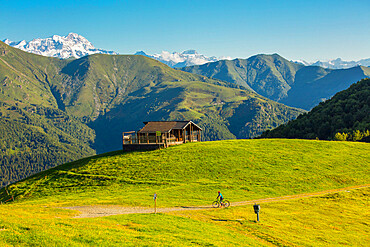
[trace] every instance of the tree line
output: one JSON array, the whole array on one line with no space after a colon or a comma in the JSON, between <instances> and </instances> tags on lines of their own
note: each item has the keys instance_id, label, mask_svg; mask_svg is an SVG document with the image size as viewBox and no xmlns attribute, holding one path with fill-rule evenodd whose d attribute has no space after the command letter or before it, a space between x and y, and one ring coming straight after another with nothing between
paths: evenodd
<instances>
[{"instance_id":1,"label":"tree line","mask_svg":"<svg viewBox=\"0 0 370 247\"><path fill-rule=\"evenodd\" d=\"M309 139L359 141L368 141L368 132L370 129L370 79L364 79L352 85L346 90L339 92L330 99L321 103L310 111L299 116L295 119L270 131L266 131L259 137L264 138L288 138Z\"/></svg>"}]
</instances>

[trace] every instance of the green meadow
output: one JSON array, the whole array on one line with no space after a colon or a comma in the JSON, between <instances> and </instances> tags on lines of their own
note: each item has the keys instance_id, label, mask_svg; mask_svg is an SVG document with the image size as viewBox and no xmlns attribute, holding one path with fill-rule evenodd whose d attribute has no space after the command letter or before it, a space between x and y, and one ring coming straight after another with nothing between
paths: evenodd
<instances>
[{"instance_id":1,"label":"green meadow","mask_svg":"<svg viewBox=\"0 0 370 247\"><path fill-rule=\"evenodd\" d=\"M1 190L0 201L6 201L13 195L14 201L0 206L0 246L7 246L199 246L298 246L335 246L346 245L366 246L370 230L369 205L369 188L357 189L309 198L261 204L261 222L256 223L252 205L219 209L174 212L161 214L135 214L93 218L73 218L78 212L60 208L65 206L82 205L116 205L153 207L153 193L158 193L158 207L210 205L219 190L232 202L321 191L370 183L370 145L366 143L276 139L259 139L254 140L233 140L184 144L156 151L124 153L119 151L91 157L62 165L35 175Z\"/></svg>"},{"instance_id":2,"label":"green meadow","mask_svg":"<svg viewBox=\"0 0 370 247\"><path fill-rule=\"evenodd\" d=\"M368 237L370 233L370 216L368 210L370 203L370 188L330 194L318 197L290 200L292 201L261 203L260 223L256 223L256 218L252 206L231 207L227 209L218 209L195 211L184 211L165 214L143 214L121 215L107 217L79 219L71 218L78 212L37 205L19 205L15 204L1 205L0 224L0 246L7 246L368 246Z\"/></svg>"},{"instance_id":3,"label":"green meadow","mask_svg":"<svg viewBox=\"0 0 370 247\"><path fill-rule=\"evenodd\" d=\"M218 189L231 201L238 201L319 191L369 183L370 179L369 169L370 147L367 143L273 139L262 139L260 140L234 140L196 143L174 146L166 149L149 152L141 152L123 153L119 151L92 157L65 164L38 174L7 187L8 192L15 197L17 203L72 205L110 204L145 206L151 206L154 192L158 194L159 205L163 207L172 206L207 205L216 197ZM10 197L3 188L0 195L0 200L4 201Z\"/></svg>"}]
</instances>

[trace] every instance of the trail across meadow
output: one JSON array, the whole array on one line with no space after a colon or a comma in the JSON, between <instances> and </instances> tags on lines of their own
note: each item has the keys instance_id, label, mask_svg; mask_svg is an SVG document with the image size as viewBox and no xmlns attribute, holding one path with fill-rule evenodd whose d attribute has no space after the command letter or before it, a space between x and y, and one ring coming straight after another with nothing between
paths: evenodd
<instances>
[{"instance_id":1,"label":"trail across meadow","mask_svg":"<svg viewBox=\"0 0 370 247\"><path fill-rule=\"evenodd\" d=\"M82 206L64 207L64 209L75 210L79 212L74 218L91 218L109 216L113 215L128 214L143 214L154 213L154 208L142 207L127 207L116 205L92 205L90 206ZM344 188L328 190L318 192L310 193L306 193L294 195L290 195L278 197L258 199L245 201L235 202L231 202L231 206L239 206L250 205L255 203L259 204L280 201L284 201L305 198L319 196L326 194L348 191L355 189L365 188L370 187L370 184L365 184L363 185L353 186ZM210 205L205 205L203 206L189 206L175 207L157 208L157 213L166 213L176 211L203 210L208 210L214 208Z\"/></svg>"}]
</instances>

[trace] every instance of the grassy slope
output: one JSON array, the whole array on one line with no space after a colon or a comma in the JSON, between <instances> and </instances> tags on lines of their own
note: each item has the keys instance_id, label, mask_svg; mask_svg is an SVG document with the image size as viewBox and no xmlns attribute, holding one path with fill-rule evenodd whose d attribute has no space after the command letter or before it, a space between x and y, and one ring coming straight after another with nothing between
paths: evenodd
<instances>
[{"instance_id":1,"label":"grassy slope","mask_svg":"<svg viewBox=\"0 0 370 247\"><path fill-rule=\"evenodd\" d=\"M67 61L54 58L50 58L25 52L11 47L0 41L0 100L9 103L28 104L32 103L46 107L57 107L57 102L51 91L52 85L51 81L62 79L58 75L60 68L66 65Z\"/></svg>"},{"instance_id":2,"label":"grassy slope","mask_svg":"<svg viewBox=\"0 0 370 247\"><path fill-rule=\"evenodd\" d=\"M232 207L227 210L204 211L194 212L178 212L172 213L172 215L186 217L206 223L212 223L220 227L228 229L232 229L240 234L244 234L252 239L254 238L260 241L259 245L266 243L272 244L278 246L368 246L368 237L370 232L369 215L368 209L370 205L370 189L366 188L330 194L318 197L280 202L265 203L261 204L260 219L260 224L255 223L256 217L252 205L240 207Z\"/></svg>"},{"instance_id":3,"label":"grassy slope","mask_svg":"<svg viewBox=\"0 0 370 247\"><path fill-rule=\"evenodd\" d=\"M158 193L160 200L160 206L172 206L208 204L215 196L216 190L222 190L225 196L232 201L240 201L249 199L317 191L354 185L369 183L369 163L370 145L363 143L353 143L295 140L273 140L263 139L261 140L238 140L214 142L192 143L150 152L138 152L123 154L118 152L89 158L66 164L38 174L8 187L9 192L15 196L19 202L31 203L55 203L64 205L85 204L115 204L147 206L151 204L151 197L154 192ZM1 195L1 200L9 198L3 189Z\"/></svg>"},{"instance_id":4,"label":"grassy slope","mask_svg":"<svg viewBox=\"0 0 370 247\"><path fill-rule=\"evenodd\" d=\"M295 75L298 70L304 66L290 62L277 54L269 55L260 54L246 59L224 60L216 62L182 68L182 70L193 73L234 83L249 88L266 97L273 100L278 100L287 96L287 93L293 84Z\"/></svg>"},{"instance_id":5,"label":"grassy slope","mask_svg":"<svg viewBox=\"0 0 370 247\"><path fill-rule=\"evenodd\" d=\"M260 223L255 223L256 216L251 205L243 207L233 207L223 210L176 212L168 214L144 214L120 215L108 217L87 219L73 219L74 212L46 206L10 204L6 205L0 205L0 245L5 246L138 246L239 246L353 246L367 246L370 229L368 212L370 189L368 188L316 197L282 202L277 202L261 204Z\"/></svg>"},{"instance_id":6,"label":"grassy slope","mask_svg":"<svg viewBox=\"0 0 370 247\"><path fill-rule=\"evenodd\" d=\"M237 246L241 243L254 246L260 246L257 241L235 231L224 227L220 227L214 224L184 217L173 216L162 214L149 214L123 215L103 218L83 219L71 219L74 213L66 210L43 207L43 208L32 206L20 206L16 208L9 205L1 205L2 214L0 214L0 245L5 246L225 246L225 242L229 246Z\"/></svg>"},{"instance_id":7,"label":"grassy slope","mask_svg":"<svg viewBox=\"0 0 370 247\"><path fill-rule=\"evenodd\" d=\"M67 164L39 174L9 187L10 193L25 192L27 198L18 197L15 203L0 205L0 244L4 246L27 246L31 245L78 246L143 246L147 245L170 246L206 245L211 246L238 246L242 243L249 246L329 246L366 246L369 229L369 188L336 193L319 197L261 204L260 224L254 222L256 217L251 206L233 207L223 210L176 212L168 214L146 215L136 214L87 219L73 219L74 212L54 207L69 204L89 204L108 203L151 206L153 190L158 192L160 206L175 205L207 204L214 199L219 188L229 200L234 201L345 187L349 185L369 183L369 145L364 143L352 143L296 140L239 140L188 144L153 152L124 154L111 153Z\"/></svg>"},{"instance_id":8,"label":"grassy slope","mask_svg":"<svg viewBox=\"0 0 370 247\"><path fill-rule=\"evenodd\" d=\"M62 80L60 73L60 68L66 65L69 61L45 57L24 52L6 45L0 41L0 110L1 122L0 130L1 134L0 139L0 187L31 175L35 173L69 161L92 155L96 153L91 147L95 136L94 131L79 120L65 113L55 90L54 81Z\"/></svg>"}]
</instances>

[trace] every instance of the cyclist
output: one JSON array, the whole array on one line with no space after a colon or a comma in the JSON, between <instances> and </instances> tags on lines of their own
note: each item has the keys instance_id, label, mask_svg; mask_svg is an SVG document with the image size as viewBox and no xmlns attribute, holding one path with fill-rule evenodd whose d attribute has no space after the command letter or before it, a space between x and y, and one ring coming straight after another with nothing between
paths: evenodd
<instances>
[{"instance_id":1,"label":"cyclist","mask_svg":"<svg viewBox=\"0 0 370 247\"><path fill-rule=\"evenodd\" d=\"M221 206L224 206L223 199L224 199L220 191L218 191L218 195L216 199L216 200L220 199Z\"/></svg>"}]
</instances>

